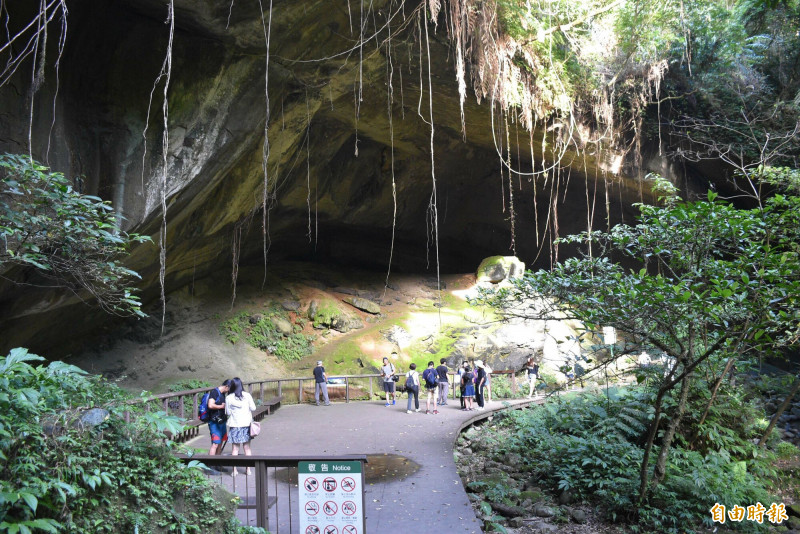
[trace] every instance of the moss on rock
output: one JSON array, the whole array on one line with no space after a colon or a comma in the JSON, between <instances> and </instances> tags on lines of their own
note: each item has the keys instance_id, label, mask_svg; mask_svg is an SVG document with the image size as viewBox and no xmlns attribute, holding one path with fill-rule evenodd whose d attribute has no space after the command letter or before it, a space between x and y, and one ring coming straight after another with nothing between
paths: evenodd
<instances>
[{"instance_id":1,"label":"moss on rock","mask_svg":"<svg viewBox=\"0 0 800 534\"><path fill-rule=\"evenodd\" d=\"M525 269L525 264L517 258L513 256L491 256L483 260L476 271L477 282L485 282L498 283L507 279L521 277Z\"/></svg>"}]
</instances>

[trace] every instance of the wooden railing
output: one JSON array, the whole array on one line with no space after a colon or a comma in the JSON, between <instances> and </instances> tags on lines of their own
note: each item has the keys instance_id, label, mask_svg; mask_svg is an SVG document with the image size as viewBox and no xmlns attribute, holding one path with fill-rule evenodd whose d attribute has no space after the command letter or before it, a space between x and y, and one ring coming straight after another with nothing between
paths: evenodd
<instances>
[{"instance_id":1,"label":"wooden railing","mask_svg":"<svg viewBox=\"0 0 800 534\"><path fill-rule=\"evenodd\" d=\"M304 403L314 398L314 376L302 377L278 378L253 381L244 383L245 390L251 393L258 407L255 417L257 420L270 413L281 404L291 404ZM212 387L152 395L131 401L131 405L144 404L147 410L163 410L168 415L176 416L186 423L186 431L175 439L187 439L197 434L197 428L203 424L197 418L198 405L204 393L214 388ZM383 397L383 378L378 374L366 374L362 375L329 375L328 393L331 401L370 400ZM450 387L449 396L455 399L459 382L457 373L449 373ZM514 376L515 370L493 370L493 376ZM405 380L404 373L398 370L399 379L399 389L403 389ZM512 394L517 395L517 385L515 380L511 380ZM128 410L125 414L126 421L130 420L131 414Z\"/></svg>"}]
</instances>

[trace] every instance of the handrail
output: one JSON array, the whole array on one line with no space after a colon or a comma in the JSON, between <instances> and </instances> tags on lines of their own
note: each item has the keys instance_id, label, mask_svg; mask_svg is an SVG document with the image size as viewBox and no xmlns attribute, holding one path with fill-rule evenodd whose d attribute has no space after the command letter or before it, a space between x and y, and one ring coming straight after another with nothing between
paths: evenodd
<instances>
[{"instance_id":1,"label":"handrail","mask_svg":"<svg viewBox=\"0 0 800 534\"><path fill-rule=\"evenodd\" d=\"M305 382L314 380L314 376L299 376L301 377L269 378L242 383L246 390L258 398L261 403L268 403L273 398L276 402L303 403L305 395L304 388ZM201 395L217 386L180 391L156 394L131 400L126 403L131 406L159 401L166 413L174 412L183 421L194 421ZM374 398L376 392L374 380L381 380L381 375L376 373L359 375L349 374L330 374L329 379L344 379L345 396L345 402L350 402L352 382L356 380L369 380L368 394L370 399ZM518 371L508 370L493 370L492 375L515 375ZM448 374L452 386L458 383L458 373L454 371ZM284 385L297 382L296 389L284 391ZM511 384L512 392L516 393L516 384L513 380ZM451 397L456 398L455 386L452 388ZM125 416L126 420L130 420L130 414L126 411ZM336 388L339 384L329 384ZM378 396L382 395L378 386ZM190 398L192 402L185 402ZM402 377L403 373L397 372Z\"/></svg>"}]
</instances>

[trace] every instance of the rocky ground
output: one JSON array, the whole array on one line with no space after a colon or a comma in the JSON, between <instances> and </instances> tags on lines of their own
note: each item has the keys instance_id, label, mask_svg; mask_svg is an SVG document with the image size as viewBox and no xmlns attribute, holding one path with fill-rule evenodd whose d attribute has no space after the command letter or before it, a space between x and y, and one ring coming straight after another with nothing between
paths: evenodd
<instances>
[{"instance_id":1,"label":"rocky ground","mask_svg":"<svg viewBox=\"0 0 800 534\"><path fill-rule=\"evenodd\" d=\"M272 264L264 281L262 268L241 268L233 306L229 273L195 281L180 291L169 294L163 335L158 307L149 310L150 317L109 328L88 343L88 348L69 361L91 372L105 375L129 390L163 392L174 382L196 379L215 383L225 377L240 376L245 380L310 375L316 360L323 360L329 374L361 374L375 372L383 357L399 351L395 364L402 371L413 361L419 366L446 357L452 366L464 359L482 359L495 369L521 369L528 355L535 352L542 360L542 371L557 380L560 366L575 355L576 345L567 341L574 331L570 325L552 321L499 323L491 310L469 307L467 298L475 295L479 276L474 273L444 275L439 281L430 275L392 274L387 285L385 273L356 271L306 263ZM521 266L495 264L478 269L483 286L502 282L512 270L521 272ZM311 343L311 350L298 360L281 359L279 346L300 335ZM257 348L246 341L250 332L265 325L277 333ZM224 329L232 320L240 322L233 333Z\"/></svg>"},{"instance_id":2,"label":"rocky ground","mask_svg":"<svg viewBox=\"0 0 800 534\"><path fill-rule=\"evenodd\" d=\"M502 525L509 534L528 534L554 532L576 534L619 533L628 532L620 526L608 524L595 509L585 504L573 502L572 494L564 492L557 498L552 497L523 471L509 467L522 465L522 458L516 453L507 454L500 458L495 458L491 451L491 445L483 439L479 428L471 427L458 438L455 456L459 471L477 515L487 522L496 522ZM493 486L499 488L511 488L518 490L519 496L513 505L496 504L485 498L485 494ZM489 487L480 485L488 481Z\"/></svg>"}]
</instances>

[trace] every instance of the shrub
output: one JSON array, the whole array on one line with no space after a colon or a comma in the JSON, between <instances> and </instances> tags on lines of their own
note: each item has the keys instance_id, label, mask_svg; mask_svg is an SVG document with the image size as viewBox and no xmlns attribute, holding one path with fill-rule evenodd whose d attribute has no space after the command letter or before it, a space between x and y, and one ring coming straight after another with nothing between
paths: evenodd
<instances>
[{"instance_id":1,"label":"shrub","mask_svg":"<svg viewBox=\"0 0 800 534\"><path fill-rule=\"evenodd\" d=\"M636 505L642 452L640 439L654 412L649 402L652 392L641 388L612 389L607 397L603 394L584 394L559 398L540 407L511 412L488 431L487 439L494 442L494 455L517 453L524 459L518 471L527 471L541 485L557 492L569 490L575 495L597 504L611 521L630 521L634 530L668 532L688 531L710 521L709 509L715 502L746 505L771 501L766 489L774 472L770 466L775 456L755 448L745 435L726 433L727 448L711 449L703 453L674 445L665 480L642 505ZM489 482L478 480L473 485L489 490ZM744 522L740 528L760 528L757 524ZM722 424L711 416L713 424Z\"/></svg>"},{"instance_id":2,"label":"shrub","mask_svg":"<svg viewBox=\"0 0 800 534\"><path fill-rule=\"evenodd\" d=\"M165 446L164 431L178 432L181 428L176 418L160 413L140 413L133 423L125 423L119 415L127 395L117 387L64 362L39 364L43 359L17 347L6 357L0 358L0 531L5 532L174 532L237 532L231 496L217 488L193 465L186 465L173 456L170 441ZM107 409L106 419L90 425L81 423L87 408Z\"/></svg>"},{"instance_id":3,"label":"shrub","mask_svg":"<svg viewBox=\"0 0 800 534\"><path fill-rule=\"evenodd\" d=\"M105 311L116 314L144 316L140 309L140 302L131 286L140 275L121 264L119 260L133 244L150 241L149 237L126 233L119 230L122 221L109 204L97 197L81 194L73 189L72 183L61 173L53 172L24 155L0 155L0 264L4 268L13 265L34 269L52 285L83 295L89 295ZM4 278L14 282L14 276Z\"/></svg>"}]
</instances>

